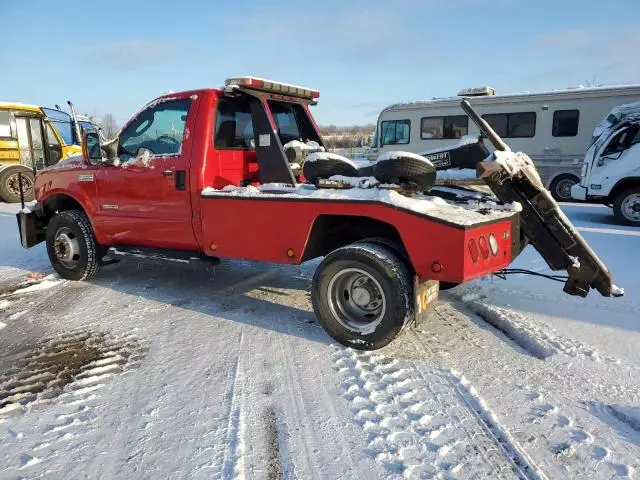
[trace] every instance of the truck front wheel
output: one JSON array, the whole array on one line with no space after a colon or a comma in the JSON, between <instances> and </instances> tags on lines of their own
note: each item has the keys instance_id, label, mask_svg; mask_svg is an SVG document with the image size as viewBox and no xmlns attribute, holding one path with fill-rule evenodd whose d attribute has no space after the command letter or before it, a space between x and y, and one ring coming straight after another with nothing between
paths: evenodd
<instances>
[{"instance_id":1,"label":"truck front wheel","mask_svg":"<svg viewBox=\"0 0 640 480\"><path fill-rule=\"evenodd\" d=\"M640 187L634 187L624 191L616 197L613 206L614 217L622 224L634 226L640 226Z\"/></svg>"},{"instance_id":2,"label":"truck front wheel","mask_svg":"<svg viewBox=\"0 0 640 480\"><path fill-rule=\"evenodd\" d=\"M414 316L414 303L412 299L413 285L411 276L403 261L387 247L372 243L362 242L337 249L325 257L317 269L313 279L312 292L313 308L320 323L330 336L343 345L362 350L374 350L385 346L398 336Z\"/></svg>"},{"instance_id":3,"label":"truck front wheel","mask_svg":"<svg viewBox=\"0 0 640 480\"><path fill-rule=\"evenodd\" d=\"M49 222L46 231L46 240L47 250L52 266L61 277L70 280L86 280L95 275L99 269L99 247L96 242L92 227L86 215L82 211L69 210L60 212L54 215Z\"/></svg>"}]
</instances>

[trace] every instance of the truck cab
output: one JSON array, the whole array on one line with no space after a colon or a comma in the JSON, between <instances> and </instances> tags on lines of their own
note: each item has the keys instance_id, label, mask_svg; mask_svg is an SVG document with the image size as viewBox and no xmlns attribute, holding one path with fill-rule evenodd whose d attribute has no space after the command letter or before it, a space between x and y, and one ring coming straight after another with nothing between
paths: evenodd
<instances>
[{"instance_id":1,"label":"truck cab","mask_svg":"<svg viewBox=\"0 0 640 480\"><path fill-rule=\"evenodd\" d=\"M310 287L314 310L323 327L336 341L361 349L378 349L393 340L407 325L427 314L437 297L439 285L453 285L494 273L510 264L532 238L553 269L569 269L565 292L585 296L592 287L607 296L619 294L606 268L562 216L535 172L512 183L510 179L529 167L520 154L506 153L494 166L487 183L494 186L504 204L464 191L417 189L410 184L390 185L368 178L361 182L359 170L346 159L326 153L310 108L320 96L316 90L254 77L229 78L222 89L202 89L164 95L146 105L124 126L117 137L104 143L94 131L85 134L82 157L72 157L40 171L35 182L37 202L17 214L22 245L27 248L44 241L54 269L66 280L88 280L112 259L110 253L150 252L170 258L215 260L238 259L294 265L323 256ZM423 157L399 152L435 178L435 167ZM352 169L353 177L332 176L333 164ZM313 184L307 180L320 163L328 168ZM392 155L383 165L387 169L398 160ZM473 120L490 127L476 115Z\"/></svg>"},{"instance_id":2,"label":"truck cab","mask_svg":"<svg viewBox=\"0 0 640 480\"><path fill-rule=\"evenodd\" d=\"M640 103L617 107L599 124L594 133L594 139L584 158L580 184L572 187L572 197L579 200L592 200L612 205L616 219L623 224L640 226Z\"/></svg>"}]
</instances>

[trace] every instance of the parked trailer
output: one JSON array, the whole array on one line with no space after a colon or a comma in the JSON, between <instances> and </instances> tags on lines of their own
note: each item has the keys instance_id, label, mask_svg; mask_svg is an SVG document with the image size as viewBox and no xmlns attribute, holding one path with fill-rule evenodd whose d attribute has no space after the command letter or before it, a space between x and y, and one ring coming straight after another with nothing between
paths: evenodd
<instances>
[{"instance_id":1,"label":"parked trailer","mask_svg":"<svg viewBox=\"0 0 640 480\"><path fill-rule=\"evenodd\" d=\"M384 152L401 149L415 153L420 153L454 145L465 135L479 135L480 130L460 108L460 97L473 97L474 107L501 137L508 140L513 149L528 152L535 163L544 183L557 200L571 200L571 186L580 182L580 171L584 155L592 141L592 133L597 123L616 105L640 101L640 84L627 86L580 88L537 93L495 95L495 91L489 87L462 90L457 97L439 98L428 101L397 104L385 108L379 116L370 153L374 157Z\"/></svg>"}]
</instances>

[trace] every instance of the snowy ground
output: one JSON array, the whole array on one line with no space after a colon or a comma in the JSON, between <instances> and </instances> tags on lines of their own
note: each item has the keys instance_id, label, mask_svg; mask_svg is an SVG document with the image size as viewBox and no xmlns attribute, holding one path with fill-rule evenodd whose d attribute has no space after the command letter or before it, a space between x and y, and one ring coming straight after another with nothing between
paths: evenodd
<instances>
[{"instance_id":1,"label":"snowy ground","mask_svg":"<svg viewBox=\"0 0 640 480\"><path fill-rule=\"evenodd\" d=\"M92 281L77 283L37 276L28 289L13 291L30 272L52 273L42 245L26 252L18 244L13 206L0 206L0 478L342 478L592 478L635 477L640 469L640 333L639 230L615 225L609 208L569 204L564 207L628 293L621 299L604 299L594 292L586 300L563 295L559 284L531 277L482 280L443 294L432 320L376 353L360 353L335 344L315 322L307 292L314 266L282 267L231 261L215 267L166 264L132 259L106 268ZM527 250L515 265L545 272L544 263L533 250Z\"/></svg>"}]
</instances>

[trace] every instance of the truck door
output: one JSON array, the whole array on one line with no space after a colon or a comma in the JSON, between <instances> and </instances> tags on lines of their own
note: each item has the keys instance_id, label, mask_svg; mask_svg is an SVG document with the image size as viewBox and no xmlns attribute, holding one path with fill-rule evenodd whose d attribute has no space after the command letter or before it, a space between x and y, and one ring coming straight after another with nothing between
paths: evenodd
<instances>
[{"instance_id":1,"label":"truck door","mask_svg":"<svg viewBox=\"0 0 640 480\"><path fill-rule=\"evenodd\" d=\"M36 170L40 170L47 164L42 118L34 116L15 116L17 136L20 154L20 163L25 166L31 169L35 166Z\"/></svg>"},{"instance_id":2,"label":"truck door","mask_svg":"<svg viewBox=\"0 0 640 480\"><path fill-rule=\"evenodd\" d=\"M637 174L640 169L640 124L630 124L613 133L598 154L593 164L588 187L591 194L598 195L599 193L606 195L620 179Z\"/></svg>"},{"instance_id":3,"label":"truck door","mask_svg":"<svg viewBox=\"0 0 640 480\"><path fill-rule=\"evenodd\" d=\"M119 163L101 166L97 171L97 181L99 204L98 221L105 234L111 236L113 243L190 250L196 248L197 244L193 231L188 170L190 166L191 138L188 132L193 131L197 101L186 97L164 100L146 107L123 129L119 137Z\"/></svg>"}]
</instances>

